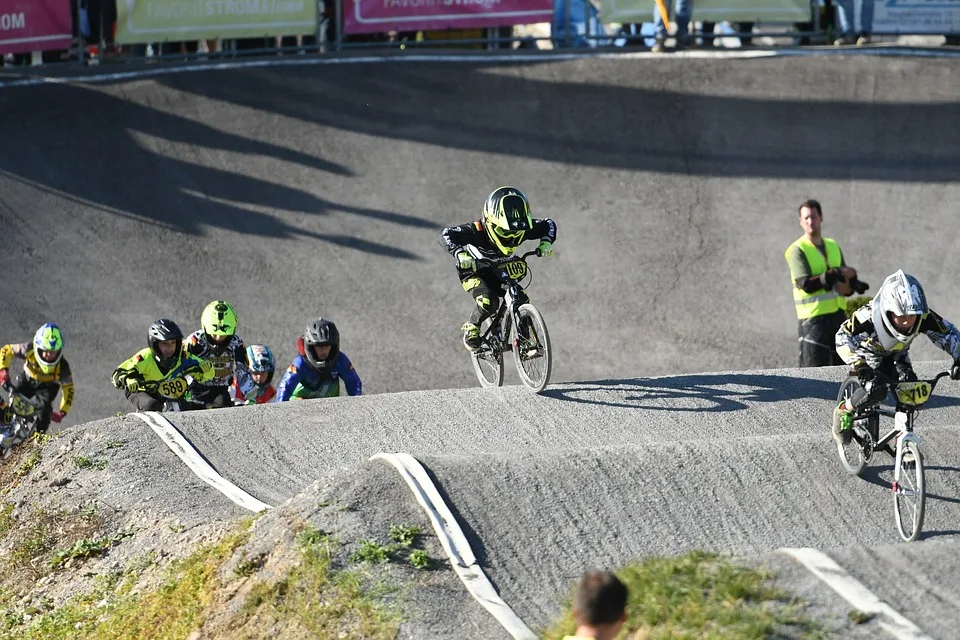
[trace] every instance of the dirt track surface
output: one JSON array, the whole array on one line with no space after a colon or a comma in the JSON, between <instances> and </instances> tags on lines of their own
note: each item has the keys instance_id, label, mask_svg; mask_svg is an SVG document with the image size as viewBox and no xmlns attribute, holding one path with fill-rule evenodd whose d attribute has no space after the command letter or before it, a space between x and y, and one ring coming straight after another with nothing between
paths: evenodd
<instances>
[{"instance_id":1,"label":"dirt track surface","mask_svg":"<svg viewBox=\"0 0 960 640\"><path fill-rule=\"evenodd\" d=\"M3 341L27 340L46 319L63 325L78 397L68 427L130 409L108 380L114 366L144 345L146 326L163 315L192 332L207 301L226 298L238 308L244 340L270 344L284 368L306 320L320 313L335 320L370 397L179 416L177 422L220 471L268 503L292 497L324 472L356 464L377 451L406 451L423 459L457 510L495 585L522 617L539 625L556 612L558 595L589 563L614 564L642 555L702 547L753 555L784 545L818 547L885 559L896 535L882 475L858 481L842 475L824 429L841 371L796 372L796 325L783 250L800 234L795 207L810 196L824 203L826 235L838 239L849 262L873 288L900 266L921 278L934 310L960 320L954 265L960 112L954 60L834 57L741 60L595 59L517 63L405 63L209 71L132 81L16 88L0 91L0 211ZM555 350L554 383L546 396L533 399L520 389L452 391L476 385L457 330L471 307L436 236L442 226L475 219L486 193L505 182L524 188L538 215L555 218L559 229L555 258L535 262L531 296L546 317ZM929 518L930 553L953 553L957 517L955 391L948 387L923 442L931 457ZM868 570L857 576L896 606L911 606L935 637L948 637L960 616L949 598L905 602ZM929 563L920 580L931 594L951 592L946 564ZM915 359L941 358L944 354L923 343Z\"/></svg>"}]
</instances>

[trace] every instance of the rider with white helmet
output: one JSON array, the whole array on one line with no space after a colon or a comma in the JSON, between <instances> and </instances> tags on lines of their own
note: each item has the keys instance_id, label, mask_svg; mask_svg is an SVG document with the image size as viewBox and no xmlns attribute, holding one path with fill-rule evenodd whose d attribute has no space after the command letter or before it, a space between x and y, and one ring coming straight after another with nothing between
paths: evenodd
<instances>
[{"instance_id":1,"label":"rider with white helmet","mask_svg":"<svg viewBox=\"0 0 960 640\"><path fill-rule=\"evenodd\" d=\"M914 339L922 332L936 345L954 358L950 376L955 380L960 379L960 330L929 308L924 291L918 280L901 269L886 278L873 299L855 312L841 327L836 336L836 349L841 358L854 369L862 386L872 380L874 384L869 394L861 389L849 400L842 402L834 411L832 432L839 442L849 442L853 414L856 408L866 403L880 402L887 395L889 382L916 380L909 356L909 349Z\"/></svg>"},{"instance_id":2,"label":"rider with white helmet","mask_svg":"<svg viewBox=\"0 0 960 640\"><path fill-rule=\"evenodd\" d=\"M235 378L230 390L231 395L236 405L261 404L271 402L276 395L276 388L271 384L275 371L275 359L271 349L265 345L251 345L246 348L246 356L248 369L254 385L246 394L241 391Z\"/></svg>"}]
</instances>

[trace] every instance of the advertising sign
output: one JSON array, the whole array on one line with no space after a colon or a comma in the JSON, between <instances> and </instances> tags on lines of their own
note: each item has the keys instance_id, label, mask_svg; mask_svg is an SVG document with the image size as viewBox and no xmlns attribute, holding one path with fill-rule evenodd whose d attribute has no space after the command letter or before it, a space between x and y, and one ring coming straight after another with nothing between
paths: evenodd
<instances>
[{"instance_id":1,"label":"advertising sign","mask_svg":"<svg viewBox=\"0 0 960 640\"><path fill-rule=\"evenodd\" d=\"M350 34L384 32L393 30L404 31L432 30L436 29L488 27L551 22L553 18L553 0L344 0L344 32Z\"/></svg>"},{"instance_id":2,"label":"advertising sign","mask_svg":"<svg viewBox=\"0 0 960 640\"><path fill-rule=\"evenodd\" d=\"M317 0L117 0L117 26L116 41L124 44L228 38L238 38L312 34L317 30Z\"/></svg>"},{"instance_id":3,"label":"advertising sign","mask_svg":"<svg viewBox=\"0 0 960 640\"><path fill-rule=\"evenodd\" d=\"M3 0L0 4L0 54L19 53L47 50L68 49L72 42L72 23L70 0Z\"/></svg>"}]
</instances>

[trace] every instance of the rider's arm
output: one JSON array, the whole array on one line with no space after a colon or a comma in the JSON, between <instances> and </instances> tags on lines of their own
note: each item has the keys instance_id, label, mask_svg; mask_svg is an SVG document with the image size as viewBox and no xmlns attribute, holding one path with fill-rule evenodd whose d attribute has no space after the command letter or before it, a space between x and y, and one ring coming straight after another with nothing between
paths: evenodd
<instances>
[{"instance_id":1,"label":"rider's arm","mask_svg":"<svg viewBox=\"0 0 960 640\"><path fill-rule=\"evenodd\" d=\"M342 351L338 354L334 369L339 373L349 396L358 396L362 395L362 384L361 380L348 357Z\"/></svg>"},{"instance_id":2,"label":"rider's arm","mask_svg":"<svg viewBox=\"0 0 960 640\"><path fill-rule=\"evenodd\" d=\"M302 356L297 356L284 375L277 389L277 395L274 402L283 402L289 400L302 377L300 366L304 366Z\"/></svg>"},{"instance_id":3,"label":"rider's arm","mask_svg":"<svg viewBox=\"0 0 960 640\"><path fill-rule=\"evenodd\" d=\"M12 343L10 344L6 344L0 347L0 369L9 369L15 356L21 359L25 359L27 350L31 343Z\"/></svg>"},{"instance_id":4,"label":"rider's arm","mask_svg":"<svg viewBox=\"0 0 960 640\"><path fill-rule=\"evenodd\" d=\"M61 358L59 373L59 381L62 393L61 398L59 411L65 416L70 412L74 398L74 385L70 366L65 358Z\"/></svg>"},{"instance_id":5,"label":"rider's arm","mask_svg":"<svg viewBox=\"0 0 960 640\"><path fill-rule=\"evenodd\" d=\"M144 359L144 351L150 351L149 348L141 351L117 366L112 375L111 380L115 387L119 388L123 388L126 378L132 373L139 373L138 366Z\"/></svg>"},{"instance_id":6,"label":"rider's arm","mask_svg":"<svg viewBox=\"0 0 960 640\"><path fill-rule=\"evenodd\" d=\"M237 345L234 350L235 359L234 374L234 382L241 393L246 397L255 386L254 382L247 365L246 352L243 342L239 340Z\"/></svg>"},{"instance_id":7,"label":"rider's arm","mask_svg":"<svg viewBox=\"0 0 960 640\"><path fill-rule=\"evenodd\" d=\"M182 359L180 370L184 371L184 375L189 374L195 382L201 383L206 382L213 378L215 374L215 367L208 361L193 355L185 355Z\"/></svg>"},{"instance_id":8,"label":"rider's arm","mask_svg":"<svg viewBox=\"0 0 960 640\"><path fill-rule=\"evenodd\" d=\"M546 241L552 244L556 242L556 224L552 219L548 218L542 219L535 219L529 236L538 238L542 241Z\"/></svg>"},{"instance_id":9,"label":"rider's arm","mask_svg":"<svg viewBox=\"0 0 960 640\"><path fill-rule=\"evenodd\" d=\"M932 310L928 314L922 321L919 330L927 335L930 340L939 348L949 354L956 360L960 355L960 332L955 325L948 321Z\"/></svg>"},{"instance_id":10,"label":"rider's arm","mask_svg":"<svg viewBox=\"0 0 960 640\"><path fill-rule=\"evenodd\" d=\"M184 356L191 356L198 357L203 355L204 345L201 344L199 334L202 332L198 331L191 334L183 341L183 352Z\"/></svg>"},{"instance_id":11,"label":"rider's arm","mask_svg":"<svg viewBox=\"0 0 960 640\"><path fill-rule=\"evenodd\" d=\"M872 314L872 304L867 304L859 309L842 324L835 337L836 350L841 359L856 370L865 365L875 369L879 367L881 358L868 344L873 331Z\"/></svg>"},{"instance_id":12,"label":"rider's arm","mask_svg":"<svg viewBox=\"0 0 960 640\"><path fill-rule=\"evenodd\" d=\"M454 254L462 249L464 245L474 243L479 234L485 237L482 227L478 221L457 226L444 228L440 235L440 240L441 244L449 253Z\"/></svg>"}]
</instances>

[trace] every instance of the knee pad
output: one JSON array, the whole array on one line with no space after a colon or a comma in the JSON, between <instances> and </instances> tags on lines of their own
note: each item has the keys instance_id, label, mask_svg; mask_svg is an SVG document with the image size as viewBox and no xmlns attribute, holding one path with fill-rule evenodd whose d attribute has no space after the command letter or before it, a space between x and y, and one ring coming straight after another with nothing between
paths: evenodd
<instances>
[{"instance_id":1,"label":"knee pad","mask_svg":"<svg viewBox=\"0 0 960 640\"><path fill-rule=\"evenodd\" d=\"M495 303L498 300L485 295L480 295L475 298L476 305L479 309L484 312L488 312L493 311L496 307Z\"/></svg>"}]
</instances>

